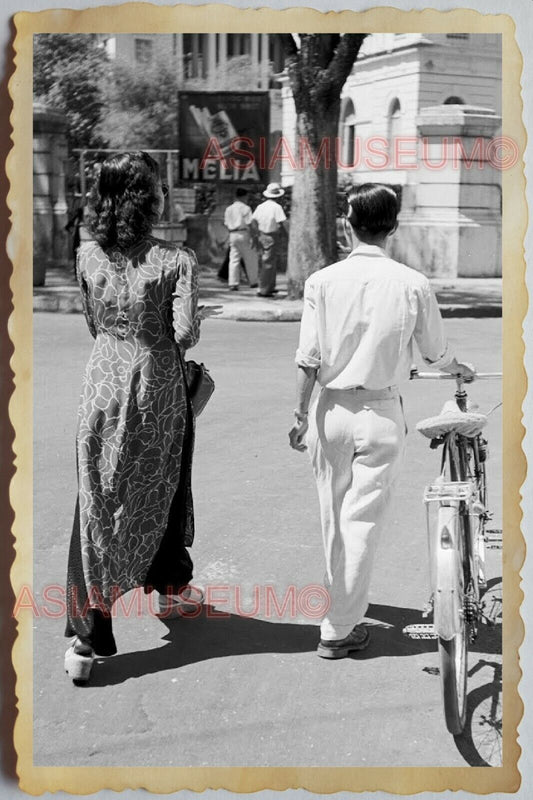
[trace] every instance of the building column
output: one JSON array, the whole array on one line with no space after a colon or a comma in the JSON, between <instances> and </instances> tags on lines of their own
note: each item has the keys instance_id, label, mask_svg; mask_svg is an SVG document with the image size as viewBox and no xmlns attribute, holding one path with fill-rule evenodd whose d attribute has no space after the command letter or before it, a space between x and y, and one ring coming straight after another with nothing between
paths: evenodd
<instances>
[{"instance_id":1,"label":"building column","mask_svg":"<svg viewBox=\"0 0 533 800\"><path fill-rule=\"evenodd\" d=\"M212 89L216 78L216 33L207 33L207 79L209 88Z\"/></svg>"},{"instance_id":2,"label":"building column","mask_svg":"<svg viewBox=\"0 0 533 800\"><path fill-rule=\"evenodd\" d=\"M269 34L265 33L261 33L261 59L260 82L260 90L268 90L269 86L269 75L270 71L269 66Z\"/></svg>"},{"instance_id":3,"label":"building column","mask_svg":"<svg viewBox=\"0 0 533 800\"><path fill-rule=\"evenodd\" d=\"M252 70L254 82L255 83L254 88L257 88L259 81L259 33L251 33L251 52Z\"/></svg>"},{"instance_id":4,"label":"building column","mask_svg":"<svg viewBox=\"0 0 533 800\"><path fill-rule=\"evenodd\" d=\"M220 72L224 78L226 70L227 64L227 32L218 34L219 48L219 52L218 61Z\"/></svg>"},{"instance_id":5,"label":"building column","mask_svg":"<svg viewBox=\"0 0 533 800\"><path fill-rule=\"evenodd\" d=\"M431 276L448 278L465 277L501 277L501 174L490 162L487 151L488 144L501 124L501 119L493 110L463 105L441 105L421 109L417 118L419 149L415 183L411 188L411 199L404 191L398 231L391 243L392 257Z\"/></svg>"},{"instance_id":6,"label":"building column","mask_svg":"<svg viewBox=\"0 0 533 800\"><path fill-rule=\"evenodd\" d=\"M199 34L193 32L191 41L192 45L192 77L202 77L199 73Z\"/></svg>"},{"instance_id":7,"label":"building column","mask_svg":"<svg viewBox=\"0 0 533 800\"><path fill-rule=\"evenodd\" d=\"M182 32L177 34L175 34L176 38L176 54L175 52L177 67L177 72L178 86L182 86L184 82L185 71L184 68L184 59L183 36Z\"/></svg>"}]
</instances>

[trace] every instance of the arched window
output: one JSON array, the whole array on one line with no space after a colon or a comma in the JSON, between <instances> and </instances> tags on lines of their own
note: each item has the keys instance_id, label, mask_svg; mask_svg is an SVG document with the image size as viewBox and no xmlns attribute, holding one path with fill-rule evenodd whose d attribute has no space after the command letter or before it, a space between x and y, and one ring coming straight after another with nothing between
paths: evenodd
<instances>
[{"instance_id":1,"label":"arched window","mask_svg":"<svg viewBox=\"0 0 533 800\"><path fill-rule=\"evenodd\" d=\"M400 135L401 117L401 106L398 98L394 98L389 105L388 124L388 134L389 152L391 155L394 151L394 141Z\"/></svg>"},{"instance_id":2,"label":"arched window","mask_svg":"<svg viewBox=\"0 0 533 800\"><path fill-rule=\"evenodd\" d=\"M356 119L355 108L353 102L350 98L345 98L343 108L341 114L340 134L341 142L342 162L346 165L352 165L355 161L355 149Z\"/></svg>"},{"instance_id":3,"label":"arched window","mask_svg":"<svg viewBox=\"0 0 533 800\"><path fill-rule=\"evenodd\" d=\"M444 102L444 104L449 105L463 105L465 101L461 98L457 96L449 96Z\"/></svg>"}]
</instances>

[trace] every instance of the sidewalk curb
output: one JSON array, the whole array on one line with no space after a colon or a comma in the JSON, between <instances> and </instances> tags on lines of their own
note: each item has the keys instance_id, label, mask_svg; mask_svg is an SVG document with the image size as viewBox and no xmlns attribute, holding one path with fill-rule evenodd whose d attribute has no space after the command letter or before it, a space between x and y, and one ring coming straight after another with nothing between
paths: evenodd
<instances>
[{"instance_id":1,"label":"sidewalk curb","mask_svg":"<svg viewBox=\"0 0 533 800\"><path fill-rule=\"evenodd\" d=\"M300 303L297 307L281 307L277 305L270 308L259 308L240 306L226 309L217 319L246 322L300 322L302 313L302 308ZM37 291L33 298L33 312L74 314L83 312L81 299L77 291L65 293L46 293ZM439 306L443 318L502 318L502 306L498 303L485 303L474 306L463 304L451 304L447 303Z\"/></svg>"},{"instance_id":2,"label":"sidewalk curb","mask_svg":"<svg viewBox=\"0 0 533 800\"><path fill-rule=\"evenodd\" d=\"M40 312L77 313L83 313L81 298L78 292L65 294L57 293L42 293L36 292L33 297L33 312Z\"/></svg>"},{"instance_id":3,"label":"sidewalk curb","mask_svg":"<svg viewBox=\"0 0 533 800\"><path fill-rule=\"evenodd\" d=\"M502 318L502 304L483 304L473 307L459 304L455 305L446 304L444 305L438 305L443 318Z\"/></svg>"}]
</instances>

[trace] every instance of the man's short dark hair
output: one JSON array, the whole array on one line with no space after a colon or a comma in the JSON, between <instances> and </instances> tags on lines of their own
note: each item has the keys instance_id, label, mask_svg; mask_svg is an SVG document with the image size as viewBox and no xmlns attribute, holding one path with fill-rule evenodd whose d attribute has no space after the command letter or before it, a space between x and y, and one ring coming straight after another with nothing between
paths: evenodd
<instances>
[{"instance_id":1,"label":"man's short dark hair","mask_svg":"<svg viewBox=\"0 0 533 800\"><path fill-rule=\"evenodd\" d=\"M236 197L244 197L248 195L248 189L240 187L236 189Z\"/></svg>"},{"instance_id":2,"label":"man's short dark hair","mask_svg":"<svg viewBox=\"0 0 533 800\"><path fill-rule=\"evenodd\" d=\"M373 235L385 234L389 233L395 228L400 205L398 196L392 187L378 183L366 183L351 188L347 194L349 209L347 217L354 230Z\"/></svg>"}]
</instances>

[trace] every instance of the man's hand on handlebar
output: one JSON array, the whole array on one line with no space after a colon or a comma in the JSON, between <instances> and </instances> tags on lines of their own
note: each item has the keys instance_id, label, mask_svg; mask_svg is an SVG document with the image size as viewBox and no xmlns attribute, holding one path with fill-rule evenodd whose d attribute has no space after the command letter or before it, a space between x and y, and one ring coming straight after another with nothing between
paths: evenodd
<instances>
[{"instance_id":1,"label":"man's hand on handlebar","mask_svg":"<svg viewBox=\"0 0 533 800\"><path fill-rule=\"evenodd\" d=\"M475 378L476 372L475 368L472 364L465 362L459 362L454 358L452 362L440 370L461 378L466 383L473 381Z\"/></svg>"}]
</instances>

